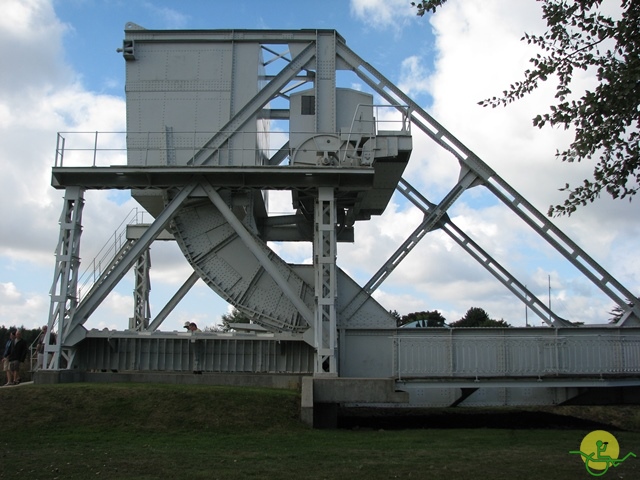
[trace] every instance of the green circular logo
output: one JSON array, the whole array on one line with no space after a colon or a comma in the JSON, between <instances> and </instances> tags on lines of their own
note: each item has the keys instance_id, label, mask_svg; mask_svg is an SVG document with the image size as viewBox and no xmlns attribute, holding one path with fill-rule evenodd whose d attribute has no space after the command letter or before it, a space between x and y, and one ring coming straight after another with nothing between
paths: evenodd
<instances>
[{"instance_id":1,"label":"green circular logo","mask_svg":"<svg viewBox=\"0 0 640 480\"><path fill-rule=\"evenodd\" d=\"M611 433L601 430L597 430L591 432L584 437L580 445L580 451L570 451L571 454L579 454L584 462L587 472L593 476L601 476L605 474L610 467L617 467L631 456L636 457L634 453L630 452L623 458L619 460L620 449L618 441Z\"/></svg>"}]
</instances>

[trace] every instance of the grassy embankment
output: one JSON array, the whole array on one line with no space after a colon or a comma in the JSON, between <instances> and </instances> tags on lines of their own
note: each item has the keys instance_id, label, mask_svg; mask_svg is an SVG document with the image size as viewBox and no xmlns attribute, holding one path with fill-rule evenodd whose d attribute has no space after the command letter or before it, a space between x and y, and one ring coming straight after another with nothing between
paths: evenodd
<instances>
[{"instance_id":1,"label":"grassy embankment","mask_svg":"<svg viewBox=\"0 0 640 480\"><path fill-rule=\"evenodd\" d=\"M0 412L3 432L0 444L0 479L76 479L99 478L130 479L181 478L262 479L275 478L334 479L441 478L461 480L487 477L493 479L591 479L578 456L568 454L569 450L577 450L583 437L593 429L593 424L569 428L561 422L554 426L542 421L533 428L428 428L401 430L363 428L347 430L312 430L298 421L299 399L297 392L276 390L200 386L71 384L67 385L29 385L0 388ZM555 409L554 413L573 414L605 423L620 442L621 454L632 451L640 455L640 416L634 407L586 408ZM603 478L640 478L640 457L610 469ZM515 419L522 414L506 411Z\"/></svg>"}]
</instances>

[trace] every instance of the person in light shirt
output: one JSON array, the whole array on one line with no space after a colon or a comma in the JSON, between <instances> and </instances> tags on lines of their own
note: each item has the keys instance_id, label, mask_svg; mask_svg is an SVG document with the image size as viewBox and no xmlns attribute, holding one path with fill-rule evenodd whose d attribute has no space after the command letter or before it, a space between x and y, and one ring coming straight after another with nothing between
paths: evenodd
<instances>
[{"instance_id":1,"label":"person in light shirt","mask_svg":"<svg viewBox=\"0 0 640 480\"><path fill-rule=\"evenodd\" d=\"M198 328L196 323L187 321L186 323L185 321L184 328L193 333L194 332L200 332L202 331Z\"/></svg>"}]
</instances>

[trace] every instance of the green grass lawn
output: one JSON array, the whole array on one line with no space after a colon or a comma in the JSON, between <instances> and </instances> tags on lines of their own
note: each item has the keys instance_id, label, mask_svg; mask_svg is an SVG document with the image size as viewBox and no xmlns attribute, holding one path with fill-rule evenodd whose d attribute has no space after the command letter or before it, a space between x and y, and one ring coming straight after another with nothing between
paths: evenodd
<instances>
[{"instance_id":1,"label":"green grass lawn","mask_svg":"<svg viewBox=\"0 0 640 480\"><path fill-rule=\"evenodd\" d=\"M144 479L166 478L247 479L257 478L336 479L438 478L455 479L591 479L579 457L568 452L576 449L589 430L559 429L501 429L479 428L382 430L361 428L356 430L313 430L299 422L299 397L296 391L203 386L118 384L67 384L63 385L30 385L0 389L0 410L3 434L0 443L0 479L85 479L89 478ZM599 478L640 478L640 459L630 459ZM636 431L619 431L612 428L623 452L633 451L640 455L640 433Z\"/></svg>"}]
</instances>

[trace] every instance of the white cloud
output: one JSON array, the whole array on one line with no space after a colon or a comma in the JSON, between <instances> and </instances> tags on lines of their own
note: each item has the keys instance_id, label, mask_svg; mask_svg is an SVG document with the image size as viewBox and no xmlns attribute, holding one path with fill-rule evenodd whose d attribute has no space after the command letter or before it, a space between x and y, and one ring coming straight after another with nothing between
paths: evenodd
<instances>
[{"instance_id":1,"label":"white cloud","mask_svg":"<svg viewBox=\"0 0 640 480\"><path fill-rule=\"evenodd\" d=\"M77 81L78 75L65 61L62 49L62 37L70 29L59 21L48 0L8 0L3 3L3 14L0 18L0 55L12 67L3 69L0 79L0 162L2 166L0 211L4 226L0 231L0 281L2 285L0 315L0 324L14 324L24 322L25 326L35 327L46 323L49 305L49 293L54 271L54 253L59 235L58 221L63 205L64 191L51 188L51 168L55 162L56 131L124 131L125 109L123 98L89 92ZM81 247L81 271L88 267L100 248L113 234L116 227L136 204L132 200L124 201L109 192L90 190L85 193ZM121 318L118 328L125 328L133 307L128 307L121 294L114 292L102 311L111 311L105 323L97 313L95 321L114 326L113 318ZM171 269L171 260L166 267L161 257L155 265L161 279L163 268ZM64 134L68 139L67 149L73 148L79 136L75 134ZM102 147L113 147L118 141L101 136ZM68 149L65 161L72 164L74 158ZM75 158L85 166L90 165L85 158Z\"/></svg>"},{"instance_id":2,"label":"white cloud","mask_svg":"<svg viewBox=\"0 0 640 480\"><path fill-rule=\"evenodd\" d=\"M405 0L351 0L351 11L354 16L361 21L376 28L384 28L388 27L399 28L403 23L416 16L414 9L410 8L410 3Z\"/></svg>"},{"instance_id":3,"label":"white cloud","mask_svg":"<svg viewBox=\"0 0 640 480\"><path fill-rule=\"evenodd\" d=\"M437 37L437 56L434 73L430 78L434 103L432 109L434 117L493 168L544 213L550 204L562 201L565 195L557 190L567 182L575 184L590 173L591 165L562 164L555 159L555 150L564 148L570 141L570 132L545 128L541 130L533 127L531 119L538 113L542 113L553 100L554 86L551 81L521 100L505 108L482 108L476 102L489 97L498 96L513 82L522 78L522 72L530 66L528 60L538 52L535 48L520 40L524 31L541 33L545 28L540 16L539 7L534 3L523 5L505 1L493 0L481 3L463 0L449 4L430 19Z\"/></svg>"},{"instance_id":4,"label":"white cloud","mask_svg":"<svg viewBox=\"0 0 640 480\"><path fill-rule=\"evenodd\" d=\"M39 315L44 309L48 308L48 297L44 295L32 292L21 292L15 284L11 282L0 283L0 325L32 328L36 328L46 323L46 319L44 319Z\"/></svg>"},{"instance_id":5,"label":"white cloud","mask_svg":"<svg viewBox=\"0 0 640 480\"><path fill-rule=\"evenodd\" d=\"M413 96L424 93L429 93L430 88L427 68L423 65L420 57L416 55L412 55L402 61L400 74L401 82L397 85L403 92L410 96Z\"/></svg>"},{"instance_id":6,"label":"white cloud","mask_svg":"<svg viewBox=\"0 0 640 480\"><path fill-rule=\"evenodd\" d=\"M189 15L186 15L174 9L167 7L159 7L150 2L145 2L144 5L153 15L159 18L163 25L157 28L178 29L185 28L190 18Z\"/></svg>"},{"instance_id":7,"label":"white cloud","mask_svg":"<svg viewBox=\"0 0 640 480\"><path fill-rule=\"evenodd\" d=\"M0 54L9 66L0 73L0 151L2 200L0 210L5 227L0 230L0 324L23 322L32 328L45 323L48 310L48 290L53 273L53 259L63 192L50 188L50 174L57 130L124 131L125 106L122 98L89 92L78 80L78 72L65 63L62 40L73 28L58 20L48 0L5 0L0 25ZM534 51L519 40L523 32L543 29L538 4L492 0L481 2L462 0L450 1L433 17L418 19L405 0L352 0L351 13L368 27L390 30L394 36L402 26L419 23L437 33L435 64L423 55L424 47L408 48L405 57L392 57L399 79L395 82L411 96L430 94L434 100L430 113L544 213L549 205L565 198L556 188L589 174L590 165L562 165L553 156L569 139L565 132L550 129L538 130L531 127L531 118L549 103L554 85L546 85L532 96L503 109L479 108L477 101L498 94L521 75ZM375 294L384 306L404 314L418 310L440 310L451 322L461 317L471 305L484 308L491 316L522 325L525 307L442 232L429 233ZM465 193L448 212L453 220L540 296L545 299L548 275L552 284L552 304L588 321L601 321L612 305L609 299L594 298L594 288L574 272L556 265L556 257L507 208L497 205L478 187ZM633 291L640 292L640 259L636 253L640 228L632 205L605 200L586 208L570 218L557 220L558 225ZM422 220L422 213L396 196L384 216L356 224L356 244L339 244L338 265L354 276L362 286ZM413 127L414 152L404 176L432 202L437 202L455 185L459 171L458 161ZM136 203L105 192L88 191L85 198L82 265L84 269ZM158 311L192 271L175 245L158 244L152 247L152 314ZM208 305L204 312L185 300L162 328L181 330L181 322L196 319L201 327L216 322L211 291L199 282L188 295L193 304ZM132 307L130 278L96 313L89 326L126 329ZM288 261L308 262L311 256L310 243L276 244L273 248ZM171 9L155 12L167 28L185 27L188 18ZM290 197L275 195L270 203L273 212L290 212Z\"/></svg>"},{"instance_id":8,"label":"white cloud","mask_svg":"<svg viewBox=\"0 0 640 480\"><path fill-rule=\"evenodd\" d=\"M535 51L520 40L524 32L542 32L545 28L537 5L495 0L480 3L466 0L449 3L429 20L437 37L435 69L430 77L421 66L425 61L414 55L403 60L399 85L412 96L428 87L434 100L430 114L475 153L544 214L548 206L562 201L565 194L557 190L567 182L575 184L590 174L592 167L587 164L561 164L553 154L570 142L570 132L532 128L531 119L553 101L554 85L544 85L530 96L505 108L489 109L478 106L477 101L500 93L512 82L519 79ZM491 254L511 270L508 263L516 263L512 273L525 276L521 280L535 284L533 279L542 272L556 276L553 296L565 295L569 313L589 322L606 321L606 312L613 305L571 267L555 266L566 263L507 209L482 201L473 188L448 211L455 222ZM512 308L502 298L505 287L490 288L488 282L497 282L469 265L466 259L445 257L444 242L430 233L401 266L382 288L391 288L401 280L414 282L412 288L423 292L433 302L448 302L464 313L464 302L476 302L494 316L508 318L509 314L520 315L520 305ZM629 248L640 227L628 219L633 218L633 205L604 199L567 218L553 220L575 241L630 288L637 288L639 276L624 265L628 262L637 263ZM459 168L455 159L414 130L414 152L405 176L435 203L455 184ZM594 79L581 73L578 82L585 86ZM544 286L538 284L536 294L544 296ZM417 256L422 260L419 268L415 268ZM542 270L536 270L536 262L543 265ZM451 251L461 252L456 245ZM583 308L589 302L592 308Z\"/></svg>"},{"instance_id":9,"label":"white cloud","mask_svg":"<svg viewBox=\"0 0 640 480\"><path fill-rule=\"evenodd\" d=\"M23 94L28 94L53 85L60 81L68 80L72 72L63 67L62 44L62 36L69 28L56 18L49 0L5 0L2 5L2 15L0 15L0 42L4 67L0 75L0 84L4 93L10 93L17 89ZM20 96L15 95L11 98L16 104L23 100Z\"/></svg>"},{"instance_id":10,"label":"white cloud","mask_svg":"<svg viewBox=\"0 0 640 480\"><path fill-rule=\"evenodd\" d=\"M0 299L3 301L0 303L4 304L15 303L21 299L21 296L16 287L12 282L7 282L5 283L0 283Z\"/></svg>"}]
</instances>

